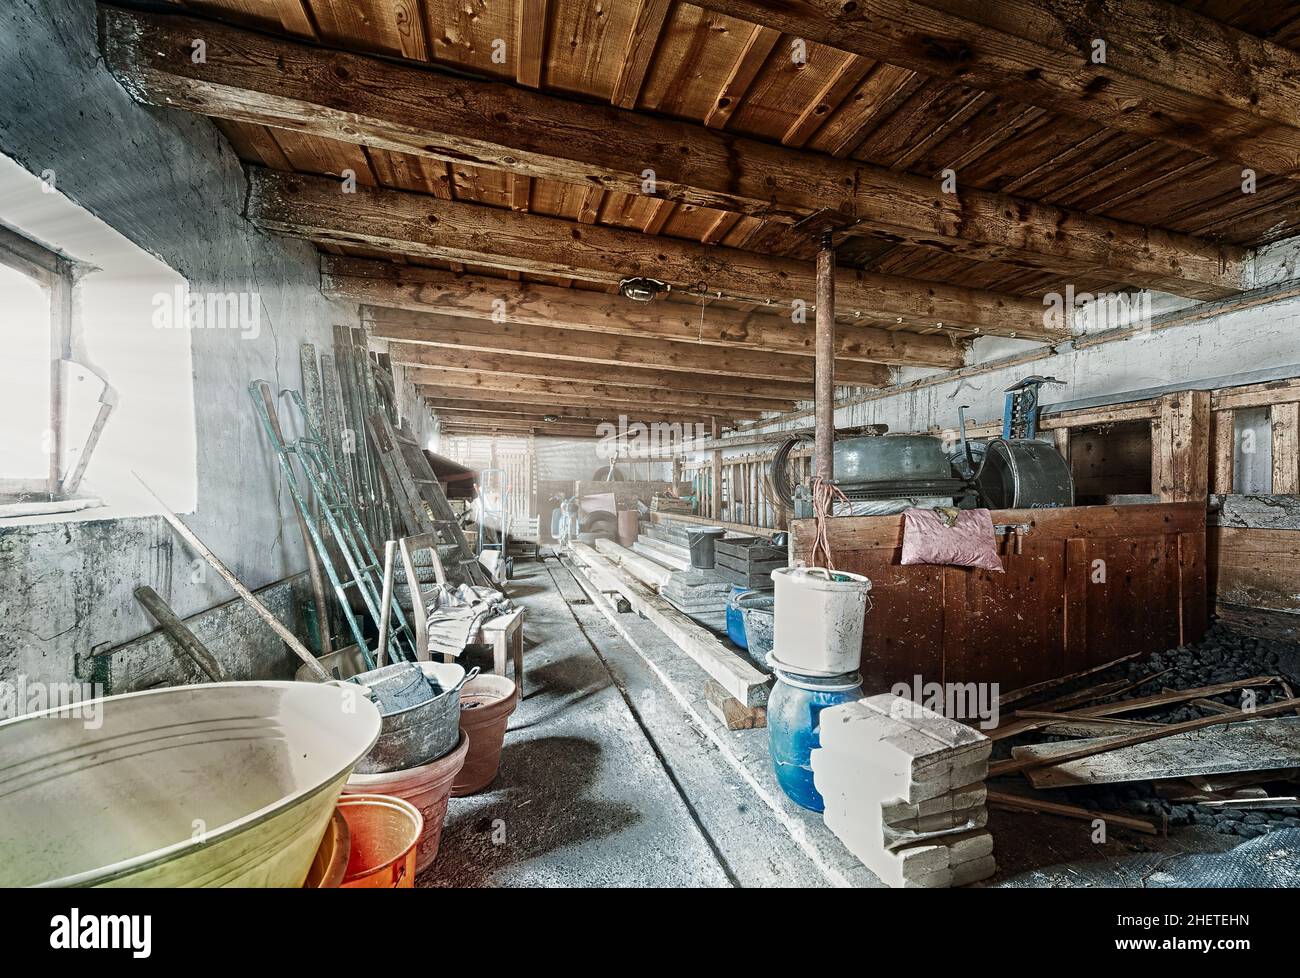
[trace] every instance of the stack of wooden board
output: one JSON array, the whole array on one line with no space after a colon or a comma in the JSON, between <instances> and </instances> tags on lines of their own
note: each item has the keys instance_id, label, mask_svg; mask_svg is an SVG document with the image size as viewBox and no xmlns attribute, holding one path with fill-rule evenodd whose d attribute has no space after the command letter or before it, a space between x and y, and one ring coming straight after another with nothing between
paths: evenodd
<instances>
[{"instance_id":1,"label":"stack of wooden board","mask_svg":"<svg viewBox=\"0 0 1300 978\"><path fill-rule=\"evenodd\" d=\"M825 823L857 858L889 887L946 887L973 883L995 873L991 836L986 830L985 786L991 742L976 730L892 694L883 694L826 709L821 714L821 747L811 753L815 783L825 802Z\"/></svg>"}]
</instances>

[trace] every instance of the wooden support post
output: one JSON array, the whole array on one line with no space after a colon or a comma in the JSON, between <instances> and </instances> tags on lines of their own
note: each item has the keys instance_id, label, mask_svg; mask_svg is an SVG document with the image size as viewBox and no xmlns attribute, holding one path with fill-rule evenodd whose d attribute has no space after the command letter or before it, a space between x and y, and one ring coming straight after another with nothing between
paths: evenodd
<instances>
[{"instance_id":1,"label":"wooden support post","mask_svg":"<svg viewBox=\"0 0 1300 978\"><path fill-rule=\"evenodd\" d=\"M1161 502L1185 502L1206 500L1209 488L1210 422L1210 391L1182 391L1164 395L1160 399L1160 416L1153 424L1152 453L1153 490L1159 494Z\"/></svg>"},{"instance_id":2,"label":"wooden support post","mask_svg":"<svg viewBox=\"0 0 1300 978\"><path fill-rule=\"evenodd\" d=\"M711 504L710 517L716 520L722 519L722 450L715 448L712 453ZM715 443L720 434L716 417L711 419L711 434Z\"/></svg>"},{"instance_id":3,"label":"wooden support post","mask_svg":"<svg viewBox=\"0 0 1300 978\"><path fill-rule=\"evenodd\" d=\"M835 280L835 252L829 230L823 235L816 262L815 393L815 474L827 482L833 481L834 404Z\"/></svg>"},{"instance_id":4,"label":"wooden support post","mask_svg":"<svg viewBox=\"0 0 1300 978\"><path fill-rule=\"evenodd\" d=\"M1212 461L1211 482L1213 493L1226 495L1233 493L1235 478L1235 412L1231 410L1212 412L1211 423L1213 452Z\"/></svg>"},{"instance_id":5,"label":"wooden support post","mask_svg":"<svg viewBox=\"0 0 1300 978\"><path fill-rule=\"evenodd\" d=\"M1275 495L1300 493L1300 403L1274 404L1270 409L1272 425L1272 455L1273 471L1271 492Z\"/></svg>"}]
</instances>

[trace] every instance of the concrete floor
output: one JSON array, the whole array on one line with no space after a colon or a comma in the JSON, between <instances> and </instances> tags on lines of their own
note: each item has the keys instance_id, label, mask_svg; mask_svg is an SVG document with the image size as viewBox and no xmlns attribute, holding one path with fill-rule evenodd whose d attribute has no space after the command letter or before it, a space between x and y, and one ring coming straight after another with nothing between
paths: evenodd
<instances>
[{"instance_id":1,"label":"concrete floor","mask_svg":"<svg viewBox=\"0 0 1300 978\"><path fill-rule=\"evenodd\" d=\"M500 773L490 789L474 797L451 800L438 860L419 880L420 886L647 886L814 885L823 881L776 824L754 826L764 815L732 768L702 748L705 740L671 704L639 657L622 642L588 600L568 570L552 558L518 563L509 594L527 609L525 633L535 644L525 651L525 697L510 722ZM790 853L763 851L767 845L784 844ZM720 846L718 833L733 837Z\"/></svg>"},{"instance_id":2,"label":"concrete floor","mask_svg":"<svg viewBox=\"0 0 1300 978\"><path fill-rule=\"evenodd\" d=\"M517 562L510 597L526 608L526 696L511 719L499 775L487 792L451 801L437 862L417 881L420 886L880 886L815 815L791 803L774 784L764 730L726 731L704 707L704 673L655 627L634 614L617 614L546 549L544 560ZM1116 829L1102 845L1094 844L1089 822L993 810L989 815L1000 872L982 886L1140 886L1161 859L1183 852L1222 850L1233 842L1193 826L1158 838Z\"/></svg>"}]
</instances>

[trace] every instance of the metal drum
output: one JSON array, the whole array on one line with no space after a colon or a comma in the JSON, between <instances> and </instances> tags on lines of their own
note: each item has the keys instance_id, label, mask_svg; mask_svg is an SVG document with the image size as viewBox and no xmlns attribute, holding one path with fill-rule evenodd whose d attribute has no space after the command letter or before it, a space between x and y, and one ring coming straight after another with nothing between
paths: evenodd
<instances>
[{"instance_id":1,"label":"metal drum","mask_svg":"<svg viewBox=\"0 0 1300 978\"><path fill-rule=\"evenodd\" d=\"M983 505L991 509L1042 508L1068 507L1074 505L1074 485L1070 465L1053 445L1041 441L996 439L990 442L975 479Z\"/></svg>"}]
</instances>

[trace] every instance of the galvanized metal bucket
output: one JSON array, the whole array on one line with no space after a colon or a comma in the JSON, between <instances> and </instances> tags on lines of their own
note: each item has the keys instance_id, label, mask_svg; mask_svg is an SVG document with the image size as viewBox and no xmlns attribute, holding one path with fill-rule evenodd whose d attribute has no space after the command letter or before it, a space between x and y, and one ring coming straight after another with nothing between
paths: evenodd
<instances>
[{"instance_id":1,"label":"galvanized metal bucket","mask_svg":"<svg viewBox=\"0 0 1300 978\"><path fill-rule=\"evenodd\" d=\"M388 773L430 763L453 750L459 740L460 687L479 672L476 668L467 674L462 667L453 663L422 662L417 664L434 689L434 695L422 701L382 716L382 732L370 752L356 765L355 772L362 774ZM410 663L384 667L356 676L354 681L366 687L368 678L382 680L393 674L392 670L409 668Z\"/></svg>"}]
</instances>

